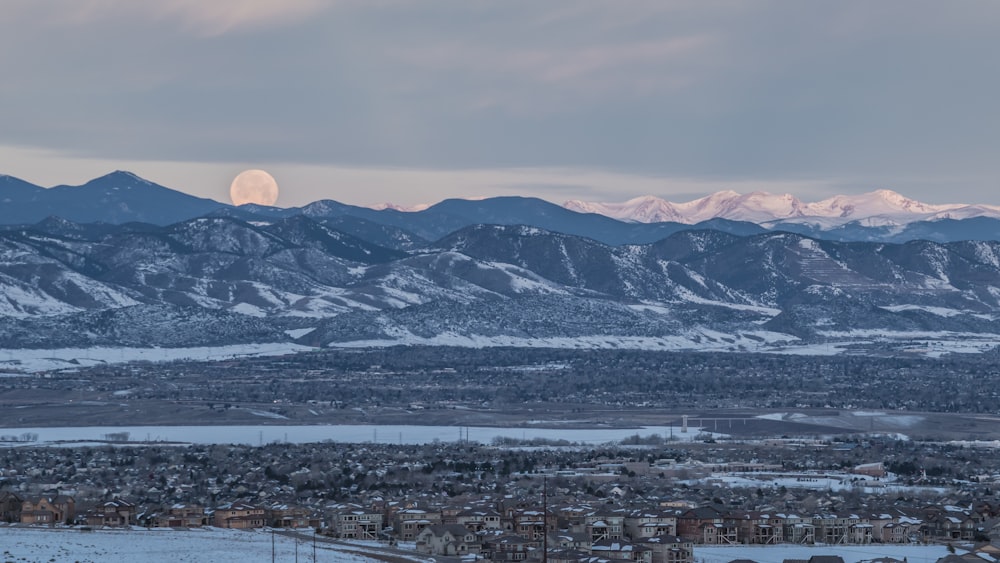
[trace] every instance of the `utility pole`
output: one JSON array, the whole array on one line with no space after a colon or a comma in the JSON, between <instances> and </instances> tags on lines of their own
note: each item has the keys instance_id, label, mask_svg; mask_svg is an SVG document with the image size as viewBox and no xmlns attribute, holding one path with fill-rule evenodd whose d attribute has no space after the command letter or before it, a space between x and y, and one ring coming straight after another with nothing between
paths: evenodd
<instances>
[{"instance_id":1,"label":"utility pole","mask_svg":"<svg viewBox=\"0 0 1000 563\"><path fill-rule=\"evenodd\" d=\"M548 552L547 545L547 512L548 514L547 505L547 477L543 477L543 518L542 522L543 526L543 546L542 563L547 563L547 556Z\"/></svg>"},{"instance_id":2,"label":"utility pole","mask_svg":"<svg viewBox=\"0 0 1000 563\"><path fill-rule=\"evenodd\" d=\"M315 528L313 530L313 563L317 563L316 541L317 532Z\"/></svg>"},{"instance_id":3,"label":"utility pole","mask_svg":"<svg viewBox=\"0 0 1000 563\"><path fill-rule=\"evenodd\" d=\"M275 547L275 540L274 531L273 529L271 534L272 538L272 563L275 563L275 558L276 554Z\"/></svg>"}]
</instances>

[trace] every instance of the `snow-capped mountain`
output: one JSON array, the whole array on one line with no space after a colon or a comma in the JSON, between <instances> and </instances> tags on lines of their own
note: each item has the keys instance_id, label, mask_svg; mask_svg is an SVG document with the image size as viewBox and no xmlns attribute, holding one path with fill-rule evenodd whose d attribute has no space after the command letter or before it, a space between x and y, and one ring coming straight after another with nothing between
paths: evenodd
<instances>
[{"instance_id":1,"label":"snow-capped mountain","mask_svg":"<svg viewBox=\"0 0 1000 563\"><path fill-rule=\"evenodd\" d=\"M979 217L1000 218L1000 206L959 204L927 204L908 198L890 190L885 189L857 195L839 195L817 202L805 203L790 194L776 194L760 191L744 194L725 190L690 202L675 203L653 196L645 196L620 203L599 203L571 200L564 204L565 208L584 213L595 213L630 222L647 223L666 221L693 224L716 218L751 222L768 226L780 224L805 223L830 228L854 222L862 226L904 225L912 222Z\"/></svg>"}]
</instances>

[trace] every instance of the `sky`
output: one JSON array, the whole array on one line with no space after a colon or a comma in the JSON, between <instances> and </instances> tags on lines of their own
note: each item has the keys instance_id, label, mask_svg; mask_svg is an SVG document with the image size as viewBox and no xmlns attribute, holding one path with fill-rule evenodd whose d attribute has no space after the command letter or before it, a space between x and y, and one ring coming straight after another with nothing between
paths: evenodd
<instances>
[{"instance_id":1,"label":"sky","mask_svg":"<svg viewBox=\"0 0 1000 563\"><path fill-rule=\"evenodd\" d=\"M848 0L805 2L794 0L492 0L211 0L5 0L0 17L0 171L43 186L80 183L120 168L172 188L228 203L229 181L247 167L268 170L280 184L279 206L295 206L326 198L359 205L433 203L449 197L532 196L559 203L569 199L616 202L647 194L682 202L725 189L790 193L806 201L885 188L930 203L1000 203L1000 1Z\"/></svg>"}]
</instances>

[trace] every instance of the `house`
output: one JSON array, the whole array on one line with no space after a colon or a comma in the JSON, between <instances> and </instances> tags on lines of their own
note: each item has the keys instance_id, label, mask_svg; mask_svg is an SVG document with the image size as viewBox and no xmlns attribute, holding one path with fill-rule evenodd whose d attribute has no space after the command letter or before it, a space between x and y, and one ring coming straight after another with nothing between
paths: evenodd
<instances>
[{"instance_id":1,"label":"house","mask_svg":"<svg viewBox=\"0 0 1000 563\"><path fill-rule=\"evenodd\" d=\"M100 504L92 510L87 513L86 518L87 525L94 527L122 527L136 525L136 505L122 499L113 499Z\"/></svg>"},{"instance_id":2,"label":"house","mask_svg":"<svg viewBox=\"0 0 1000 563\"><path fill-rule=\"evenodd\" d=\"M815 543L815 527L812 522L812 518L793 514L782 514L783 522L783 529L782 534L785 542L803 545L811 545Z\"/></svg>"},{"instance_id":3,"label":"house","mask_svg":"<svg viewBox=\"0 0 1000 563\"><path fill-rule=\"evenodd\" d=\"M488 539L483 542L481 552L483 558L495 561L522 561L528 558L529 554L541 547L541 542L537 540L530 540L516 535L507 534L497 537Z\"/></svg>"},{"instance_id":4,"label":"house","mask_svg":"<svg viewBox=\"0 0 1000 563\"><path fill-rule=\"evenodd\" d=\"M487 508L485 509L467 509L462 511L455 515L455 522L475 532L486 530L502 530L500 513L492 509Z\"/></svg>"},{"instance_id":5,"label":"house","mask_svg":"<svg viewBox=\"0 0 1000 563\"><path fill-rule=\"evenodd\" d=\"M631 513L624 518L625 534L634 541L639 539L667 535L676 535L677 520L674 512L666 510L638 510Z\"/></svg>"},{"instance_id":6,"label":"house","mask_svg":"<svg viewBox=\"0 0 1000 563\"><path fill-rule=\"evenodd\" d=\"M75 500L71 497L63 495L52 497L45 497L24 500L21 506L20 519L21 523L32 524L46 524L69 523L73 521L76 515L75 508Z\"/></svg>"},{"instance_id":7,"label":"house","mask_svg":"<svg viewBox=\"0 0 1000 563\"><path fill-rule=\"evenodd\" d=\"M261 507L257 507L246 503L237 502L223 505L216 508L213 517L213 525L222 528L246 529L261 528L265 526L265 509Z\"/></svg>"},{"instance_id":8,"label":"house","mask_svg":"<svg viewBox=\"0 0 1000 563\"><path fill-rule=\"evenodd\" d=\"M336 506L329 514L330 527L334 535L343 539L354 539L377 540L383 527L383 514L379 511L367 509L355 504Z\"/></svg>"},{"instance_id":9,"label":"house","mask_svg":"<svg viewBox=\"0 0 1000 563\"><path fill-rule=\"evenodd\" d=\"M591 543L589 536L584 533L580 533L562 531L549 534L548 544L550 548L557 548L575 550L589 550Z\"/></svg>"},{"instance_id":10,"label":"house","mask_svg":"<svg viewBox=\"0 0 1000 563\"><path fill-rule=\"evenodd\" d=\"M785 518L781 515L758 512L742 512L734 515L734 520L739 529L738 533L741 540L745 543L765 545L773 545L783 543Z\"/></svg>"},{"instance_id":11,"label":"house","mask_svg":"<svg viewBox=\"0 0 1000 563\"><path fill-rule=\"evenodd\" d=\"M441 524L441 516L440 512L433 512L416 508L409 508L398 511L394 516L394 532L398 541L414 541L421 532L429 526Z\"/></svg>"},{"instance_id":12,"label":"house","mask_svg":"<svg viewBox=\"0 0 1000 563\"><path fill-rule=\"evenodd\" d=\"M866 516L850 513L835 514L829 513L813 516L813 525L815 529L815 537L816 541L832 545L847 544L866 544L872 542L872 526Z\"/></svg>"},{"instance_id":13,"label":"house","mask_svg":"<svg viewBox=\"0 0 1000 563\"><path fill-rule=\"evenodd\" d=\"M0 491L0 522L12 523L20 521L20 516L23 499L13 492L7 491Z\"/></svg>"},{"instance_id":14,"label":"house","mask_svg":"<svg viewBox=\"0 0 1000 563\"><path fill-rule=\"evenodd\" d=\"M671 535L662 535L649 538L644 538L638 542L651 550L651 563L694 563L693 543L689 540Z\"/></svg>"},{"instance_id":15,"label":"house","mask_svg":"<svg viewBox=\"0 0 1000 563\"><path fill-rule=\"evenodd\" d=\"M870 463L858 465L853 468L853 473L877 478L882 478L886 476L887 472L882 462Z\"/></svg>"},{"instance_id":16,"label":"house","mask_svg":"<svg viewBox=\"0 0 1000 563\"><path fill-rule=\"evenodd\" d=\"M208 517L204 507L198 505L174 504L165 511L152 516L148 525L151 527L200 527L208 524Z\"/></svg>"},{"instance_id":17,"label":"house","mask_svg":"<svg viewBox=\"0 0 1000 563\"><path fill-rule=\"evenodd\" d=\"M639 563L652 563L652 549L641 544L637 543L633 543L623 540L603 539L592 544L590 550L592 555L613 560L624 561L633 561Z\"/></svg>"},{"instance_id":18,"label":"house","mask_svg":"<svg viewBox=\"0 0 1000 563\"><path fill-rule=\"evenodd\" d=\"M713 541L705 541L709 534L705 531L706 525L719 526L724 525L726 515L722 511L710 506L705 506L687 510L681 513L676 519L677 525L677 535L694 540L697 543L716 543Z\"/></svg>"},{"instance_id":19,"label":"house","mask_svg":"<svg viewBox=\"0 0 1000 563\"><path fill-rule=\"evenodd\" d=\"M425 527L416 537L416 548L418 552L432 555L455 556L462 556L470 554L480 554L481 548L475 534L462 526L457 524L436 524Z\"/></svg>"},{"instance_id":20,"label":"house","mask_svg":"<svg viewBox=\"0 0 1000 563\"><path fill-rule=\"evenodd\" d=\"M553 528L550 514L548 519L541 510L529 509L508 510L508 515L511 525L511 531L518 535L529 539L538 540L542 539L548 530L551 531Z\"/></svg>"},{"instance_id":21,"label":"house","mask_svg":"<svg viewBox=\"0 0 1000 563\"><path fill-rule=\"evenodd\" d=\"M624 522L625 518L624 514L601 508L602 509L585 514L583 520L584 531L589 534L592 543L604 540L618 540L622 539L624 531Z\"/></svg>"},{"instance_id":22,"label":"house","mask_svg":"<svg viewBox=\"0 0 1000 563\"><path fill-rule=\"evenodd\" d=\"M978 529L976 521L965 513L957 511L937 512L925 520L924 531L929 537L953 540L964 540L969 541L973 540Z\"/></svg>"},{"instance_id":23,"label":"house","mask_svg":"<svg viewBox=\"0 0 1000 563\"><path fill-rule=\"evenodd\" d=\"M267 508L265 512L266 521L269 526L276 528L318 528L321 523L319 518L314 516L309 510L301 507L284 504L276 504Z\"/></svg>"}]
</instances>

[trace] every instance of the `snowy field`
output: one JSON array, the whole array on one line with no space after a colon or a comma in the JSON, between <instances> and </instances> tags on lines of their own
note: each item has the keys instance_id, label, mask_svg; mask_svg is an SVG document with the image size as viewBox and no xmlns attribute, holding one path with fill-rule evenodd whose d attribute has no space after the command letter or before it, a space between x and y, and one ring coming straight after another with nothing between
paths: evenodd
<instances>
[{"instance_id":1,"label":"snowy field","mask_svg":"<svg viewBox=\"0 0 1000 563\"><path fill-rule=\"evenodd\" d=\"M284 355L315 350L314 348L290 343L265 343L258 344L211 347L171 348L73 348L44 350L40 349L0 349L0 369L33 372L77 368L98 365L145 361L160 362L183 360L226 360L242 357L255 357Z\"/></svg>"},{"instance_id":2,"label":"snowy field","mask_svg":"<svg viewBox=\"0 0 1000 563\"><path fill-rule=\"evenodd\" d=\"M241 426L173 426L0 428L0 436L19 436L30 433L38 436L37 441L0 443L0 447L10 446L65 445L88 445L101 440L108 434L127 433L132 441L154 441L199 444L238 444L259 445L271 443L315 443L320 442L359 443L427 444L437 442L453 442L462 439L489 445L496 437L530 440L537 438L575 442L583 444L601 444L620 441L633 436L649 437L655 434L664 437L672 437L678 441L689 441L706 437L710 433L701 433L698 428L689 427L687 434L679 427L656 426L632 428L598 428L576 429L477 427L397 425L298 425L266 426L245 425ZM59 442L90 442L65 444Z\"/></svg>"},{"instance_id":3,"label":"snowy field","mask_svg":"<svg viewBox=\"0 0 1000 563\"><path fill-rule=\"evenodd\" d=\"M708 477L683 481L691 485L710 483L720 483L729 488L741 487L754 489L765 487L820 491L845 491L854 490L867 494L903 493L908 495L923 494L945 494L948 489L940 487L906 485L895 482L893 477L880 480L860 478L857 474L819 474L813 475L806 473L795 476L778 473L757 472L753 473L715 473Z\"/></svg>"},{"instance_id":4,"label":"snowy field","mask_svg":"<svg viewBox=\"0 0 1000 563\"><path fill-rule=\"evenodd\" d=\"M272 533L263 530L243 531L212 528L185 530L97 530L86 532L70 528L63 529L7 527L0 525L0 557L4 561L32 563L52 562L111 563L127 562L166 563L186 562L243 563L250 561L270 561L272 556ZM274 553L276 561L295 561L296 548L301 562L312 561L312 542L274 535ZM361 551L365 549L317 543L316 561L332 563L367 563L375 560L343 551ZM419 562L426 560L415 553L413 560Z\"/></svg>"},{"instance_id":5,"label":"snowy field","mask_svg":"<svg viewBox=\"0 0 1000 563\"><path fill-rule=\"evenodd\" d=\"M86 532L69 528L58 529L0 526L0 555L4 561L15 561L19 563L43 563L69 561L84 563L113 563L142 561L147 563L190 562L239 563L270 560L272 553L272 534L267 530L244 531L209 528L186 530L97 530ZM945 546L788 546L695 547L695 561L701 563L724 563L739 558L748 558L761 563L780 563L785 559L807 559L814 555L839 555L848 563L888 556L906 560L910 563L932 563L948 554ZM362 556L367 547L361 542L356 545L331 545L318 542L315 561L322 563L369 563L375 560ZM312 542L273 535L275 561L296 561L312 562ZM410 559L415 563L426 563L429 559L414 553Z\"/></svg>"},{"instance_id":6,"label":"snowy field","mask_svg":"<svg viewBox=\"0 0 1000 563\"><path fill-rule=\"evenodd\" d=\"M729 334L705 329L696 329L680 335L656 337L600 336L535 338L522 338L510 336L484 336L443 333L430 338L423 338L404 331L388 339L330 343L331 348L387 347L400 345L451 346L474 348L507 347L577 349L618 349L664 351L747 352L825 356L842 354L860 345L877 343L927 357L939 357L948 353L984 353L1000 345L1000 334L943 332L898 332L866 330L824 332L820 334L835 341L812 344L798 342L797 338L788 334L759 330ZM311 347L288 343L266 343L215 347L167 348L73 348L44 350L28 349L0 349L0 370L25 373L142 361L161 362L182 360L203 361L290 354L317 350ZM313 329L298 329L288 332L294 336L304 334Z\"/></svg>"},{"instance_id":7,"label":"snowy field","mask_svg":"<svg viewBox=\"0 0 1000 563\"><path fill-rule=\"evenodd\" d=\"M926 546L912 545L892 546L882 545L852 546L780 546L694 547L694 558L697 563L727 563L735 559L751 559L759 563L781 563L785 559L808 559L815 555L840 555L846 563L850 563L882 557L893 557L901 560L905 558L908 563L932 563L949 554L945 546Z\"/></svg>"}]
</instances>

